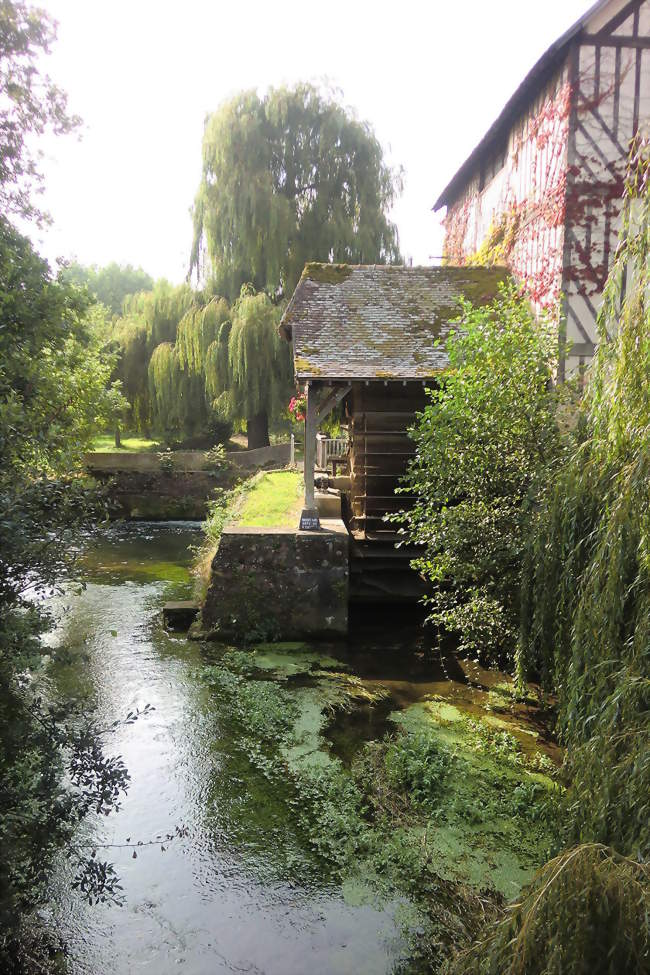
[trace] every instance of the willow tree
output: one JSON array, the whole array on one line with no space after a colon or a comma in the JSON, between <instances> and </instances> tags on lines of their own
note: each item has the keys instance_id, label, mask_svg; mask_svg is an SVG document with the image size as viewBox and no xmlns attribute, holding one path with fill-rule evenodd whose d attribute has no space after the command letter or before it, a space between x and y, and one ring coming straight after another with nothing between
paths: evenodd
<instances>
[{"instance_id":1,"label":"willow tree","mask_svg":"<svg viewBox=\"0 0 650 975\"><path fill-rule=\"evenodd\" d=\"M226 300L216 297L203 306L197 304L186 313L178 324L176 340L176 347L181 368L191 374L198 375L204 372L208 350L219 334L220 327L230 318L230 310Z\"/></svg>"},{"instance_id":2,"label":"willow tree","mask_svg":"<svg viewBox=\"0 0 650 975\"><path fill-rule=\"evenodd\" d=\"M232 324L229 319L222 323L214 340L207 349L204 364L204 372L206 393L215 411L219 412L219 398L229 389L230 379L229 350L229 343Z\"/></svg>"},{"instance_id":3,"label":"willow tree","mask_svg":"<svg viewBox=\"0 0 650 975\"><path fill-rule=\"evenodd\" d=\"M233 306L232 325L228 339L228 376L227 387L216 402L218 410L229 419L246 419L249 449L269 445L268 416L278 412L288 396L291 385L291 362L289 345L281 339L278 332L279 310L264 293L255 294L251 289L243 288L241 298ZM219 367L218 357L220 350L215 350L215 366Z\"/></svg>"},{"instance_id":4,"label":"willow tree","mask_svg":"<svg viewBox=\"0 0 650 975\"><path fill-rule=\"evenodd\" d=\"M203 299L187 283L176 287L161 279L148 291L130 295L124 300L124 315L114 322L112 336L119 354L115 376L121 380L130 405L129 424L132 429L148 434L152 423L160 431L169 434L174 430L178 435L196 429L196 425L206 417L202 378L190 377L185 355L194 356L190 322L195 314L200 317ZM154 352L163 343L173 347L177 340L180 324L187 319L185 337L175 355L173 371L170 356L164 351L158 355L154 367L150 368ZM173 381L181 399L171 413L166 399ZM159 393L155 392L156 376L162 385ZM176 371L184 369L187 375L176 377ZM176 419L173 424L169 425L172 412ZM163 364L171 367L169 371L161 370Z\"/></svg>"},{"instance_id":5,"label":"willow tree","mask_svg":"<svg viewBox=\"0 0 650 975\"><path fill-rule=\"evenodd\" d=\"M194 234L190 268L200 270L204 262L215 279L216 290L233 302L245 281L272 294L291 294L307 261L333 261L353 263L392 263L399 258L397 230L387 217L402 178L385 164L381 147L369 124L358 120L330 95L307 83L271 90L261 99L255 91L241 92L207 118L204 129L202 178L193 208Z\"/></svg>"},{"instance_id":6,"label":"willow tree","mask_svg":"<svg viewBox=\"0 0 650 975\"><path fill-rule=\"evenodd\" d=\"M129 429L147 432L150 424L150 406L148 376L147 328L140 319L123 318L118 320L113 330L113 340L118 353L115 376L121 382L123 392L129 404L127 415ZM116 446L119 446L119 428L116 428Z\"/></svg>"},{"instance_id":7,"label":"willow tree","mask_svg":"<svg viewBox=\"0 0 650 975\"><path fill-rule=\"evenodd\" d=\"M650 857L650 636L650 308L648 301L650 274L650 145L641 145L630 164L621 240L605 292L599 321L600 341L585 399L577 446L573 458L556 473L555 488L531 548L524 603L521 668L537 674L558 691L560 728L567 746L570 771L569 814L564 821L570 840L593 840L614 845L619 852L641 860Z\"/></svg>"},{"instance_id":8,"label":"willow tree","mask_svg":"<svg viewBox=\"0 0 650 975\"><path fill-rule=\"evenodd\" d=\"M152 290L129 296L124 300L124 316L132 318L138 318L143 321L147 330L148 344L150 352L163 342L175 342L178 323L195 302L195 294L188 283L176 286L162 279L156 282Z\"/></svg>"},{"instance_id":9,"label":"willow tree","mask_svg":"<svg viewBox=\"0 0 650 975\"><path fill-rule=\"evenodd\" d=\"M182 436L191 435L204 430L208 421L208 413L205 396L203 377L190 374L182 369L177 349L171 342L163 342L158 345L152 353L148 368L149 391L154 429L167 440Z\"/></svg>"}]
</instances>

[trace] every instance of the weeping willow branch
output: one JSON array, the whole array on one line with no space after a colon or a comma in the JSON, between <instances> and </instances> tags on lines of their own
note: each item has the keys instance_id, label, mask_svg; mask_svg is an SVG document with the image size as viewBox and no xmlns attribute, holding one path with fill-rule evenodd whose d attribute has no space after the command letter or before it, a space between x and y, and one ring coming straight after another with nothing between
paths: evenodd
<instances>
[{"instance_id":1,"label":"weeping willow branch","mask_svg":"<svg viewBox=\"0 0 650 975\"><path fill-rule=\"evenodd\" d=\"M519 667L521 675L537 673L559 692L560 731L567 746L569 769L572 778L566 826L569 841L597 840L615 845L621 852L645 859L650 852L650 683L650 381L650 319L648 304L650 237L650 146L639 140L630 161L620 242L605 292L599 322L600 342L581 414L576 451L559 473L549 506L528 551L524 588L522 634Z\"/></svg>"}]
</instances>

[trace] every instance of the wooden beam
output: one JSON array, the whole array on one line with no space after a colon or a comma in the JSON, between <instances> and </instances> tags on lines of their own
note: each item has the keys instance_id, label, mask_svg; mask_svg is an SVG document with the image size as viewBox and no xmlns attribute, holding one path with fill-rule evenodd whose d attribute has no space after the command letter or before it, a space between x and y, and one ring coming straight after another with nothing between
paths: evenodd
<instances>
[{"instance_id":1,"label":"wooden beam","mask_svg":"<svg viewBox=\"0 0 650 975\"><path fill-rule=\"evenodd\" d=\"M333 389L325 398L321 404L317 407L316 425L318 426L329 414L344 398L352 389L351 383L341 388L339 387Z\"/></svg>"},{"instance_id":2,"label":"wooden beam","mask_svg":"<svg viewBox=\"0 0 650 975\"><path fill-rule=\"evenodd\" d=\"M300 521L300 530L311 530L318 529L320 525L318 514L315 504L315 485L314 481L317 423L317 408L316 391L312 383L307 382L306 387L306 395L307 401L305 425L304 468L305 502Z\"/></svg>"},{"instance_id":3,"label":"wooden beam","mask_svg":"<svg viewBox=\"0 0 650 975\"><path fill-rule=\"evenodd\" d=\"M611 20L602 27L598 34L605 37L611 36L611 32L615 31L619 27L632 15L639 12L640 0L630 0L630 2Z\"/></svg>"},{"instance_id":4,"label":"wooden beam","mask_svg":"<svg viewBox=\"0 0 650 975\"><path fill-rule=\"evenodd\" d=\"M626 36L583 35L581 39L581 45L597 45L602 48L608 48L623 49L627 48L634 49L650 49L650 38Z\"/></svg>"}]
</instances>

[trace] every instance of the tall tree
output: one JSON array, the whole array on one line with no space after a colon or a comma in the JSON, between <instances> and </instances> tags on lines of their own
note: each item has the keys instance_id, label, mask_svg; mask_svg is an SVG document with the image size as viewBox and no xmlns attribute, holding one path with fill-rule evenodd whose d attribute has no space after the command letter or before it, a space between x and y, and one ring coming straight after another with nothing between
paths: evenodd
<instances>
[{"instance_id":1,"label":"tall tree","mask_svg":"<svg viewBox=\"0 0 650 975\"><path fill-rule=\"evenodd\" d=\"M265 293L255 294L249 286L242 289L241 296L232 309L232 327L221 334L227 336L228 360L227 376L223 376L225 371L222 356L223 343L218 339L210 348L207 384L218 390L220 372L228 384L216 402L216 408L228 419L246 418L249 450L269 445L268 416L278 411L287 398L291 385L291 362L289 345L280 339L278 332L279 311Z\"/></svg>"},{"instance_id":2,"label":"tall tree","mask_svg":"<svg viewBox=\"0 0 650 975\"><path fill-rule=\"evenodd\" d=\"M401 174L391 171L383 160L382 148L368 123L361 122L329 95L306 83L292 88L272 89L261 99L255 91L241 92L206 119L203 143L203 174L194 205L194 237L191 258L191 269L199 269L205 255L207 273L214 275L216 291L232 301L238 297L242 284L249 282L273 295L291 295L307 260L359 263L391 263L399 258L397 231L387 215L401 184Z\"/></svg>"}]
</instances>

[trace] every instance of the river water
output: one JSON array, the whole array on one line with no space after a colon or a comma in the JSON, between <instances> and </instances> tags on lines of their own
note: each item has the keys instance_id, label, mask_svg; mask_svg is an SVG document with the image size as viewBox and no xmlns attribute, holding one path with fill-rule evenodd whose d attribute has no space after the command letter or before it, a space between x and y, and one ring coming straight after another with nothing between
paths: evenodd
<instances>
[{"instance_id":1,"label":"river water","mask_svg":"<svg viewBox=\"0 0 650 975\"><path fill-rule=\"evenodd\" d=\"M249 973L256 975L335 975L391 972L407 952L400 915L405 903L388 900L351 901L318 865L299 837L284 795L251 766L239 748L231 723L221 719L219 695L198 676L210 649L163 629L160 610L164 601L191 597L190 562L201 535L191 524L112 526L83 556L83 591L68 591L53 607L59 623L50 640L70 652L68 661L50 667L51 694L93 708L102 727L147 704L155 709L129 726L122 726L107 740L107 751L123 756L132 780L120 812L100 820L87 818L76 837L79 845L99 848L99 856L113 861L121 878L126 904L89 905L70 887L75 867L63 860L53 879L50 918L68 949L68 970L74 975L87 975ZM471 711L477 686L457 664L455 673L431 672L415 652L408 666L417 673L405 677L404 632L400 633L401 655L374 653L371 627L363 647L338 649L350 669L370 686L382 685L399 708L443 689ZM331 748L344 760L351 743L382 732L366 717L350 716L346 726L331 730ZM157 845L119 848L120 844L172 834L180 826L188 833L167 844L165 853Z\"/></svg>"},{"instance_id":2,"label":"river water","mask_svg":"<svg viewBox=\"0 0 650 975\"><path fill-rule=\"evenodd\" d=\"M62 864L53 886L52 908L58 930L69 949L69 968L72 973L187 973L193 975L231 972L272 975L389 972L403 950L392 906L348 906L339 890L325 882L296 883L287 878L287 857L301 855L280 797L268 796L235 754L230 731L221 732L218 703L195 675L202 656L200 647L183 636L170 634L161 625L160 610L164 601L191 596L191 548L200 538L188 525L132 526L112 528L84 559L84 592L68 594L58 608L59 624L53 640L71 649L71 662L54 670L56 693L94 705L98 722L105 725L147 704L156 709L130 726L121 728L109 741L110 752L123 755L132 780L120 813L100 821L87 820L79 840L84 843L124 843L127 838L145 840L186 826L188 837L171 842L164 853L156 846L133 850L109 848L99 854L115 863L126 895L126 906L88 905L70 889L71 870Z\"/></svg>"}]
</instances>

